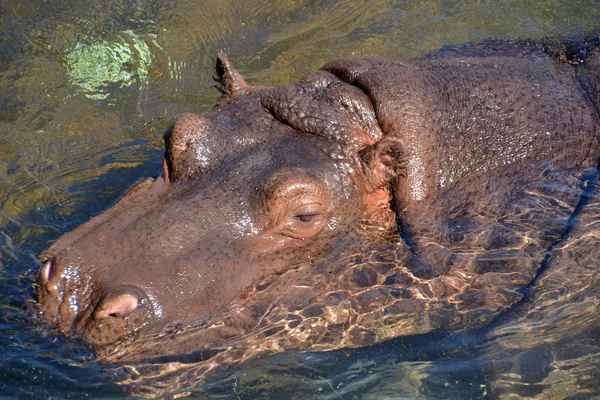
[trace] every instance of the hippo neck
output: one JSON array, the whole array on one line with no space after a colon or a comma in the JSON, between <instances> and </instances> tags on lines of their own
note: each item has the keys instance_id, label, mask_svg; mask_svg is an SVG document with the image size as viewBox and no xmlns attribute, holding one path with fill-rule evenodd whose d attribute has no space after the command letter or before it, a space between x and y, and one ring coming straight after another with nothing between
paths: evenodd
<instances>
[{"instance_id":1,"label":"hippo neck","mask_svg":"<svg viewBox=\"0 0 600 400\"><path fill-rule=\"evenodd\" d=\"M584 107L587 97L580 87L567 84L573 78L571 73L557 74L555 62L543 53L532 52L531 57L453 57L405 62L375 58L348 58L328 63L322 68L344 81L362 89L370 98L384 136L395 136L402 143L407 159L405 176L401 177L395 188L395 198L399 209L409 215L419 213L432 205L432 201L442 193L475 184L483 177L489 181L491 176L504 176L507 165L523 170L532 177L539 173L538 168L529 172L523 165L541 164L541 160L560 166L567 160L576 160L575 165L594 164L581 149L595 145L581 127L592 127L598 118ZM556 93L555 87L570 88L567 92ZM458 204L466 200L457 196L454 203ZM540 97L554 101L539 102ZM572 115L566 121L561 115ZM565 151L557 152L556 145Z\"/></svg>"}]
</instances>

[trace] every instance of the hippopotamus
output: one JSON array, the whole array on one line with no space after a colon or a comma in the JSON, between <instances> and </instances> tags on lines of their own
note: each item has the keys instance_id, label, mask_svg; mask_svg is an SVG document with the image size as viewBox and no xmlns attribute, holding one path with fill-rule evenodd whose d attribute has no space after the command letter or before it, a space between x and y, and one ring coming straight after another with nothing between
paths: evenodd
<instances>
[{"instance_id":1,"label":"hippopotamus","mask_svg":"<svg viewBox=\"0 0 600 400\"><path fill-rule=\"evenodd\" d=\"M267 352L288 350L322 350L370 345L392 338L446 329L482 326L521 300L526 289L542 271L548 254L573 228L587 190L597 180L600 157L600 52L597 40L491 41L445 48L418 59L402 61L372 57L345 58L328 63L296 83L281 87L248 85L223 52L218 55L215 78L222 95L214 108L205 114L184 113L164 135L165 149L162 170L156 178L141 179L111 208L58 239L41 257L36 297L42 317L61 332L85 339L104 361L137 363L137 380L144 366L186 370L185 384L211 370Z\"/></svg>"}]
</instances>

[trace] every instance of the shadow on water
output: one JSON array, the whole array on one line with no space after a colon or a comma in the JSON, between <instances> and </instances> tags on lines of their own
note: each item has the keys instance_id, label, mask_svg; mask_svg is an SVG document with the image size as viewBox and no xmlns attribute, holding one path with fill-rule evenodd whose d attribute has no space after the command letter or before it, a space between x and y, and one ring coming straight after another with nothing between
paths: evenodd
<instances>
[{"instance_id":1,"label":"shadow on water","mask_svg":"<svg viewBox=\"0 0 600 400\"><path fill-rule=\"evenodd\" d=\"M378 398L416 398L481 399L486 397L486 375L478 369L479 362L471 347L482 340L482 336L441 331L419 336L395 339L375 346L319 353L287 353L263 359L253 360L232 373L225 374L204 388L206 398L226 398L235 394L241 398L288 398L292 399L315 398L335 399Z\"/></svg>"}]
</instances>

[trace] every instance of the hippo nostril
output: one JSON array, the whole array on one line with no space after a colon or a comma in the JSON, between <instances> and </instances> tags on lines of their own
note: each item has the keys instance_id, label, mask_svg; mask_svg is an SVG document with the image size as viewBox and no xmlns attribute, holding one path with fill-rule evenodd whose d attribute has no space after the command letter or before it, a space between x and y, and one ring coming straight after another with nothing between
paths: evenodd
<instances>
[{"instance_id":1,"label":"hippo nostril","mask_svg":"<svg viewBox=\"0 0 600 400\"><path fill-rule=\"evenodd\" d=\"M50 259L45 263L40 272L41 277L44 282L50 282L53 277L56 271L55 270L55 263L54 259Z\"/></svg>"},{"instance_id":2,"label":"hippo nostril","mask_svg":"<svg viewBox=\"0 0 600 400\"><path fill-rule=\"evenodd\" d=\"M57 267L55 257L46 262L41 269L39 276L40 276L39 281L42 287L44 287L48 293L53 294L58 293L58 281L57 276L60 274Z\"/></svg>"},{"instance_id":3,"label":"hippo nostril","mask_svg":"<svg viewBox=\"0 0 600 400\"><path fill-rule=\"evenodd\" d=\"M97 319L102 319L111 317L114 318L122 319L128 316L139 306L140 298L135 291L126 290L115 293L104 298L94 313L94 317Z\"/></svg>"}]
</instances>

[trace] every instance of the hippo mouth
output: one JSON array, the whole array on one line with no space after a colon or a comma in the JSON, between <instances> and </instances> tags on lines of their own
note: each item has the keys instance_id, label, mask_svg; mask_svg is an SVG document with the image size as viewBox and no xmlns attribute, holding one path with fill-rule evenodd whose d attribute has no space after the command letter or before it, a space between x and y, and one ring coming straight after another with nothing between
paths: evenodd
<instances>
[{"instance_id":1,"label":"hippo mouth","mask_svg":"<svg viewBox=\"0 0 600 400\"><path fill-rule=\"evenodd\" d=\"M139 361L140 364L167 364L176 362L182 364L194 364L208 360L223 352L225 349L203 349L187 353L180 353L176 354L160 355L152 357L144 358Z\"/></svg>"}]
</instances>

